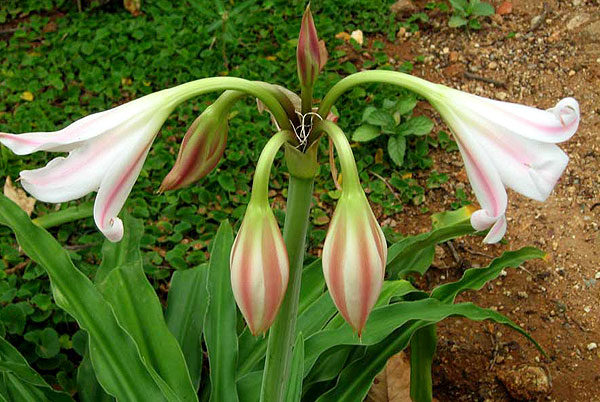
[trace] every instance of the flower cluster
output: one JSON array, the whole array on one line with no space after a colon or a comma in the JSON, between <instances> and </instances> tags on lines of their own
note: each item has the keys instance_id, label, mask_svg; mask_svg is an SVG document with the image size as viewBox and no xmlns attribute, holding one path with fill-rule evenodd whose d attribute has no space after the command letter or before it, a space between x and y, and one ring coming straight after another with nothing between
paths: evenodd
<instances>
[{"instance_id":1,"label":"flower cluster","mask_svg":"<svg viewBox=\"0 0 600 402\"><path fill-rule=\"evenodd\" d=\"M330 294L341 315L360 335L377 300L384 280L387 254L386 240L362 189L351 149L345 136L328 113L332 102L339 94L325 96L318 114L312 108L312 87L326 60L324 45L320 42L308 8L303 18L298 44L297 63L302 92L301 98L284 88L230 77L204 79L148 95L104 112L89 115L58 131L20 134L0 133L0 143L20 155L41 151L68 152L68 156L54 158L45 167L20 172L22 186L38 200L56 203L77 199L91 192L97 191L94 209L95 223L109 241L119 241L123 235L123 226L118 216L138 176L159 129L176 106L192 96L218 90L227 91L200 115L184 137L175 165L161 185L161 190L171 190L192 184L212 171L223 155L227 139L229 110L242 95L248 94L262 98L259 107L269 109L282 131L271 138L260 157L254 178L252 195L231 253L231 280L234 296L253 335L265 333L272 324L285 297L290 275L290 264L284 241L268 201L268 183L270 168L277 152L284 143L296 147L295 152L316 152L316 142L322 133L327 134L337 149L343 176L342 193L332 218L323 249L323 272ZM547 110L482 98L395 72L360 72L341 81L329 92L366 82L382 82L405 86L428 99L439 112L455 136L469 178L481 209L472 214L471 223L476 230L489 230L483 241L490 243L500 242L506 231L507 187L535 200L545 201L568 164L568 157L556 144L570 138L578 128L580 113L578 103L572 98L563 99L554 108Z\"/></svg>"}]
</instances>

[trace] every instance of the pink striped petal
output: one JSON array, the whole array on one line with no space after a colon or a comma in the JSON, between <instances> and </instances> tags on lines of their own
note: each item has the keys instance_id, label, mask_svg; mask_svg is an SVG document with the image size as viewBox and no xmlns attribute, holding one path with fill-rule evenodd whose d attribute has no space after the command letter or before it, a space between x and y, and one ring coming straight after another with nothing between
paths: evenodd
<instances>
[{"instance_id":1,"label":"pink striped petal","mask_svg":"<svg viewBox=\"0 0 600 402\"><path fill-rule=\"evenodd\" d=\"M142 126L156 113L156 109L165 102L165 92L161 91L142 97L109 110L89 115L78 120L63 129L52 132L35 132L20 134L0 133L0 143L6 146L16 154L21 155L28 154L39 151L70 152L79 146L84 142L116 129L122 130L126 128L130 131L135 131L136 126Z\"/></svg>"},{"instance_id":2,"label":"pink striped petal","mask_svg":"<svg viewBox=\"0 0 600 402\"><path fill-rule=\"evenodd\" d=\"M447 109L443 114L451 129L456 139L465 164L466 171L475 194L482 208L486 210L489 216L494 217L499 217L505 213L507 205L507 195L500 176L488 153L478 142L472 127L468 126L465 122L457 117L453 110Z\"/></svg>"},{"instance_id":3,"label":"pink striped petal","mask_svg":"<svg viewBox=\"0 0 600 402\"><path fill-rule=\"evenodd\" d=\"M251 202L248 207L240 229L236 237L230 256L231 281L234 297L253 335L264 334L274 321L284 297L289 277L289 265L287 253L283 239L272 211L268 206L258 206Z\"/></svg>"},{"instance_id":4,"label":"pink striped petal","mask_svg":"<svg viewBox=\"0 0 600 402\"><path fill-rule=\"evenodd\" d=\"M344 318L360 335L365 325L369 315L377 300L383 284L387 254L387 247L384 235L371 210L364 194L343 194L337 206L327 234L323 250L323 271L329 291L336 306Z\"/></svg>"},{"instance_id":5,"label":"pink striped petal","mask_svg":"<svg viewBox=\"0 0 600 402\"><path fill-rule=\"evenodd\" d=\"M122 208L143 166L144 162L152 144L154 137L148 138L143 137L137 138L137 142L125 150L121 149L121 155L114 159L109 170L107 171L100 184L94 207L94 216L96 224L109 241L116 242L120 241L123 235L123 225L121 221L117 216Z\"/></svg>"},{"instance_id":6,"label":"pink striped petal","mask_svg":"<svg viewBox=\"0 0 600 402\"><path fill-rule=\"evenodd\" d=\"M478 124L487 126L493 130L497 129L540 142L555 143L566 141L575 133L579 125L580 115L579 105L575 99L571 98L562 99L555 107L548 110L544 110L518 104L493 100L466 93L460 91L450 90L447 94L447 102L454 102L464 117Z\"/></svg>"},{"instance_id":7,"label":"pink striped petal","mask_svg":"<svg viewBox=\"0 0 600 402\"><path fill-rule=\"evenodd\" d=\"M503 238L507 228L507 224L505 215L501 215L497 220L490 230L486 236L483 241L484 243L493 244L499 242Z\"/></svg>"},{"instance_id":8,"label":"pink striped petal","mask_svg":"<svg viewBox=\"0 0 600 402\"><path fill-rule=\"evenodd\" d=\"M112 167L112 163L123 149L127 149L135 138L129 137L119 138L114 135L104 135L84 144L70 153L66 158L58 157L52 160L44 167L39 169L22 171L20 175L22 180L21 182L26 191L40 201L56 203L69 201L80 198L93 191L97 191L103 178Z\"/></svg>"},{"instance_id":9,"label":"pink striped petal","mask_svg":"<svg viewBox=\"0 0 600 402\"><path fill-rule=\"evenodd\" d=\"M482 148L488 150L488 154L496 168L504 185L530 198L540 201L546 200L566 167L569 158L557 145L531 140L500 129L492 131L486 127L480 127L481 134L476 138Z\"/></svg>"}]
</instances>

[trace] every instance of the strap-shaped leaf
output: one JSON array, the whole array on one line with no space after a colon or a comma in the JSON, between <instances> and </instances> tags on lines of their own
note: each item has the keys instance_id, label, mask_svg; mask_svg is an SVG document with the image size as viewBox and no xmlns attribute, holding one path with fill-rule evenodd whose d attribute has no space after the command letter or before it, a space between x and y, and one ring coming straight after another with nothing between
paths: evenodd
<instances>
[{"instance_id":1,"label":"strap-shaped leaf","mask_svg":"<svg viewBox=\"0 0 600 402\"><path fill-rule=\"evenodd\" d=\"M465 235L475 233L475 231L469 223L459 223L443 227L418 235L405 238L390 247L388 253L388 261L386 269L391 278L396 278L401 277L411 272L415 272L422 274L430 267L433 261L435 253L435 245Z\"/></svg>"},{"instance_id":2,"label":"strap-shaped leaf","mask_svg":"<svg viewBox=\"0 0 600 402\"><path fill-rule=\"evenodd\" d=\"M300 402L302 391L303 373L304 351L304 339L301 332L299 333L295 342L291 364L290 375L290 380L287 386L284 401L287 402Z\"/></svg>"},{"instance_id":3,"label":"strap-shaped leaf","mask_svg":"<svg viewBox=\"0 0 600 402\"><path fill-rule=\"evenodd\" d=\"M89 356L89 352L86 352L77 372L77 387L79 400L82 402L115 402L115 399L111 396L107 394L98 382Z\"/></svg>"},{"instance_id":4,"label":"strap-shaped leaf","mask_svg":"<svg viewBox=\"0 0 600 402\"><path fill-rule=\"evenodd\" d=\"M176 271L173 275L168 295L168 305L165 315L168 328L177 340L184 354L192 381L197 390L199 386L201 377L203 355L202 348L202 333L208 305L207 280L208 264L203 264L195 268L182 271Z\"/></svg>"},{"instance_id":5,"label":"strap-shaped leaf","mask_svg":"<svg viewBox=\"0 0 600 402\"><path fill-rule=\"evenodd\" d=\"M230 265L229 261L231 249L233 242L233 231L228 222L224 221L220 226L213 242L209 266L207 286L209 297L209 304L205 322L204 336L207 349L210 367L211 393L210 402L238 402L238 397L236 386L236 373L238 342L236 328L237 311L230 280Z\"/></svg>"},{"instance_id":6,"label":"strap-shaped leaf","mask_svg":"<svg viewBox=\"0 0 600 402\"><path fill-rule=\"evenodd\" d=\"M71 222L93 216L93 207L94 203L90 201L58 211L49 213L40 217L33 219L33 222L40 227L47 229L61 225L65 223Z\"/></svg>"},{"instance_id":7,"label":"strap-shaped leaf","mask_svg":"<svg viewBox=\"0 0 600 402\"><path fill-rule=\"evenodd\" d=\"M347 363L349 356L354 352L360 350L364 351L365 347L349 346L344 345L336 348L335 347L321 354L311 370L304 380L305 386L307 386L314 383L327 381L336 378Z\"/></svg>"},{"instance_id":8,"label":"strap-shaped leaf","mask_svg":"<svg viewBox=\"0 0 600 402\"><path fill-rule=\"evenodd\" d=\"M99 381L107 392L117 397L119 402L166 401L165 397L140 358L137 347L131 337L118 324L110 306L90 280L74 266L68 254L52 236L43 229L33 224L24 212L10 200L0 194L0 224L9 226L15 233L19 243L27 255L46 270L50 278L53 294L57 305L74 317L81 327L87 331L90 337L89 347L93 364Z\"/></svg>"},{"instance_id":9,"label":"strap-shaped leaf","mask_svg":"<svg viewBox=\"0 0 600 402\"><path fill-rule=\"evenodd\" d=\"M330 348L340 345L372 345L382 341L393 331L412 320L422 320L429 323L435 323L450 316L459 315L477 321L489 319L508 326L518 331L539 347L535 341L520 327L504 316L492 310L482 308L470 303L454 304L446 304L431 298L408 302L401 302L376 309L372 313L367 322L362 338L359 339L350 326L346 325L336 329L321 331L306 339L305 344L305 376L309 372L319 355Z\"/></svg>"},{"instance_id":10,"label":"strap-shaped leaf","mask_svg":"<svg viewBox=\"0 0 600 402\"><path fill-rule=\"evenodd\" d=\"M324 292L325 286L325 282L322 269L322 260L319 259L304 267L302 274L302 278L298 309L298 314L300 314L319 297Z\"/></svg>"},{"instance_id":11,"label":"strap-shaped leaf","mask_svg":"<svg viewBox=\"0 0 600 402\"><path fill-rule=\"evenodd\" d=\"M371 386L376 375L381 372L385 366L389 358L405 348L408 344L413 333L419 328L428 325L422 321L418 321L406 324L389 335L384 341L372 346L367 347L365 355L361 358L356 360L344 368L339 377L337 383L334 388L326 392L317 399L317 402L336 402L340 401L349 402L362 402L366 396Z\"/></svg>"},{"instance_id":12,"label":"strap-shaped leaf","mask_svg":"<svg viewBox=\"0 0 600 402\"><path fill-rule=\"evenodd\" d=\"M240 402L257 402L259 397L262 383L263 370L251 372L240 378L237 382L237 388Z\"/></svg>"},{"instance_id":13,"label":"strap-shaped leaf","mask_svg":"<svg viewBox=\"0 0 600 402\"><path fill-rule=\"evenodd\" d=\"M452 303L457 295L462 292L468 290L479 290L489 281L497 278L501 273L504 268L513 267L518 267L527 260L544 258L547 255L542 251L532 247L525 247L518 250L505 252L499 257L493 260L487 267L481 268L472 268L465 271L462 277L459 281L444 284L439 286L432 291L431 297L436 298L442 301Z\"/></svg>"},{"instance_id":14,"label":"strap-shaped leaf","mask_svg":"<svg viewBox=\"0 0 600 402\"><path fill-rule=\"evenodd\" d=\"M140 243L143 232L143 227L140 221L133 218L126 213L123 220L125 226L124 235L121 241L114 243L107 241L103 242L102 251L103 258L94 279L95 283L100 283L115 269L125 265L138 264L142 263L142 255L140 249Z\"/></svg>"},{"instance_id":15,"label":"strap-shaped leaf","mask_svg":"<svg viewBox=\"0 0 600 402\"><path fill-rule=\"evenodd\" d=\"M0 401L4 400L12 402L73 402L73 399L66 393L57 391L51 388L36 371L31 368L25 358L8 342L3 338L0 337Z\"/></svg>"},{"instance_id":16,"label":"strap-shaped leaf","mask_svg":"<svg viewBox=\"0 0 600 402\"><path fill-rule=\"evenodd\" d=\"M191 382L183 354L177 341L166 325L161 304L153 288L144 274L139 242L143 233L143 226L140 220L125 215L124 224L128 238L123 244L106 242L103 248L106 262L101 266L108 274L98 287L106 300L110 303L119 323L134 340L145 363L164 394L169 396L169 401L193 402L198 401L195 388Z\"/></svg>"},{"instance_id":17,"label":"strap-shaped leaf","mask_svg":"<svg viewBox=\"0 0 600 402\"><path fill-rule=\"evenodd\" d=\"M426 326L416 331L413 336L410 343L411 348L410 361L410 394L412 402L431 402L433 397L432 392L432 377L431 372L433 359L435 355L437 343L436 324Z\"/></svg>"}]
</instances>

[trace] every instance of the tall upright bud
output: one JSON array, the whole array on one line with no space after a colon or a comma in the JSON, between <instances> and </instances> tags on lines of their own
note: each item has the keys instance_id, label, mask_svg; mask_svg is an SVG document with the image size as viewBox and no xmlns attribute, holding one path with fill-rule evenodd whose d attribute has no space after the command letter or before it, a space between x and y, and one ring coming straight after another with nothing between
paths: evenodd
<instances>
[{"instance_id":1,"label":"tall upright bud","mask_svg":"<svg viewBox=\"0 0 600 402\"><path fill-rule=\"evenodd\" d=\"M283 143L291 138L289 132L280 132L270 139L260 156L254 178L251 198L240 228L232 248L230 260L232 287L235 299L253 335L264 334L272 324L283 301L289 278L289 261L284 241L268 201L268 184L270 169L276 153Z\"/></svg>"},{"instance_id":2,"label":"tall upright bud","mask_svg":"<svg viewBox=\"0 0 600 402\"><path fill-rule=\"evenodd\" d=\"M327 60L327 52L323 41L319 41L316 29L309 5L306 9L302 19L297 48L297 66L302 95L302 113L310 112L312 107L312 92L314 84L320 71L324 66Z\"/></svg>"},{"instance_id":3,"label":"tall upright bud","mask_svg":"<svg viewBox=\"0 0 600 402\"><path fill-rule=\"evenodd\" d=\"M342 192L329 227L324 246L322 260L325 280L334 303L345 320L361 335L369 315L377 300L383 285L387 255L387 249L385 237L370 207L365 194L360 184L355 163L350 146L344 134L334 123L324 121L317 124L332 137L338 153L343 177Z\"/></svg>"},{"instance_id":4,"label":"tall upright bud","mask_svg":"<svg viewBox=\"0 0 600 402\"><path fill-rule=\"evenodd\" d=\"M222 95L199 116L192 124L185 135L174 166L164 179L160 187L159 192L181 188L189 185L209 174L215 167L221 159L225 149L229 127L228 122L228 115L233 105L243 94L236 91L227 91Z\"/></svg>"}]
</instances>

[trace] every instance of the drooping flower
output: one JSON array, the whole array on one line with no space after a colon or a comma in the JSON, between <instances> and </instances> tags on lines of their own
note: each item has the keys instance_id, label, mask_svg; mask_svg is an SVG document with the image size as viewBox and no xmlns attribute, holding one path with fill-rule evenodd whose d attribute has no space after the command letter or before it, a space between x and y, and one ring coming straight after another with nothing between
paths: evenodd
<instances>
[{"instance_id":1,"label":"drooping flower","mask_svg":"<svg viewBox=\"0 0 600 402\"><path fill-rule=\"evenodd\" d=\"M574 98L564 98L554 108L543 110L518 104L497 101L438 86L440 98L433 102L453 133L465 163L466 171L476 196L482 209L472 214L471 223L476 230L490 230L483 242L495 243L501 240L506 231L506 221L507 195L505 186L535 200L542 201L546 200L566 167L569 157L555 144L570 138L577 130L580 117L579 106Z\"/></svg>"},{"instance_id":2,"label":"drooping flower","mask_svg":"<svg viewBox=\"0 0 600 402\"><path fill-rule=\"evenodd\" d=\"M339 154L343 178L342 193L337 205L328 230L323 249L322 263L325 280L332 298L341 315L357 331L360 336L370 313L378 299L384 279L387 256L387 246L385 237L370 207L365 194L360 184L351 149L345 136L335 124L327 121L318 122L318 128L324 128L334 143Z\"/></svg>"},{"instance_id":3,"label":"drooping flower","mask_svg":"<svg viewBox=\"0 0 600 402\"><path fill-rule=\"evenodd\" d=\"M290 132L280 132L271 138L261 153L254 176L251 199L248 205L239 231L232 248L230 257L231 281L234 297L253 335L258 335L266 332L275 319L285 295L289 277L289 261L284 241L268 201L268 190L269 172L275 156L280 147L292 137Z\"/></svg>"},{"instance_id":4,"label":"drooping flower","mask_svg":"<svg viewBox=\"0 0 600 402\"><path fill-rule=\"evenodd\" d=\"M123 224L117 216L124 204L139 174L152 143L160 128L174 107L174 95L173 88L148 95L109 110L87 116L56 132L36 132L21 134L0 133L0 142L19 155L29 154L37 151L68 152L69 156L55 158L42 168L20 172L22 186L38 200L55 203L70 201L82 197L90 192L97 191L94 209L94 218L97 226L110 241L119 241L123 235Z\"/></svg>"}]
</instances>

